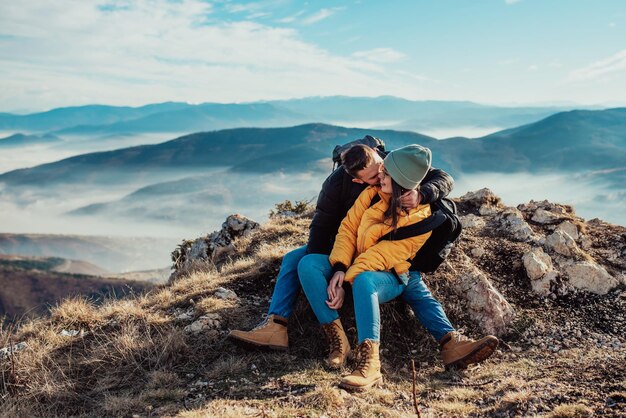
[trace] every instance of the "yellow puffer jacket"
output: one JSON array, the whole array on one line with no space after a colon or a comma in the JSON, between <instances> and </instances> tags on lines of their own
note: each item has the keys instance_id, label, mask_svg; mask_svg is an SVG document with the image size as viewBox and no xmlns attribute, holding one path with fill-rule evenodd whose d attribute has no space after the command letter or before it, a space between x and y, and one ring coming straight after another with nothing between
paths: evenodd
<instances>
[{"instance_id":1,"label":"yellow puffer jacket","mask_svg":"<svg viewBox=\"0 0 626 418\"><path fill-rule=\"evenodd\" d=\"M341 264L347 268L345 280L352 283L357 275L365 271L389 271L393 268L399 275L408 272L410 264L407 260L414 257L417 252L430 236L432 232L401 240L395 241L385 240L378 242L379 238L392 231L390 221L384 222L384 213L388 207L391 195L380 192L380 187L370 186L361 193L355 203L341 223L330 257L330 263L334 266ZM398 227L414 224L426 218L431 215L430 205L425 204L411 210L408 215L401 215L398 220ZM378 193L382 199L369 208L371 200Z\"/></svg>"}]
</instances>

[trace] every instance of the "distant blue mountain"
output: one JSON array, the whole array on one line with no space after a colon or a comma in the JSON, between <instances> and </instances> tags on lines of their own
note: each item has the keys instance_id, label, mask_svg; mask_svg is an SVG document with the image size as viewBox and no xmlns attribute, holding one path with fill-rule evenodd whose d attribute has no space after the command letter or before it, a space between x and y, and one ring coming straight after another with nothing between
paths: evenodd
<instances>
[{"instance_id":1,"label":"distant blue mountain","mask_svg":"<svg viewBox=\"0 0 626 418\"><path fill-rule=\"evenodd\" d=\"M154 113L134 119L122 121L110 124L86 125L81 125L63 129L56 133L63 134L97 134L167 132L194 132L212 130L216 130L238 126L252 126L263 127L289 125L300 123L306 118L291 111L278 108L272 105L263 103L249 104L216 104L208 103L173 110Z\"/></svg>"},{"instance_id":2,"label":"distant blue mountain","mask_svg":"<svg viewBox=\"0 0 626 418\"><path fill-rule=\"evenodd\" d=\"M52 134L36 135L27 135L19 133L4 138L0 138L0 148L5 147L16 147L28 145L45 144L56 142L62 140L57 136Z\"/></svg>"},{"instance_id":3,"label":"distant blue mountain","mask_svg":"<svg viewBox=\"0 0 626 418\"><path fill-rule=\"evenodd\" d=\"M334 96L326 97L232 104L209 103L194 105L183 103L165 103L136 107L122 107L95 105L54 109L50 111L28 115L0 114L0 129L30 132L53 132L64 135L75 134L109 134L163 132L192 132L241 127L271 127L290 126L314 122L363 126L373 128L383 125L392 129L418 131L440 127L510 127L533 122L568 108L560 107L499 107L459 101L412 101L388 96L375 98Z\"/></svg>"},{"instance_id":4,"label":"distant blue mountain","mask_svg":"<svg viewBox=\"0 0 626 418\"><path fill-rule=\"evenodd\" d=\"M0 130L23 130L31 132L46 132L59 130L70 127L81 125L110 124L126 120L130 120L156 113L180 110L192 106L185 103L166 102L168 103L152 104L140 107L122 107L99 105L93 105L59 108L44 112L25 115L15 115L7 113L0 113Z\"/></svg>"},{"instance_id":5,"label":"distant blue mountain","mask_svg":"<svg viewBox=\"0 0 626 418\"><path fill-rule=\"evenodd\" d=\"M456 127L461 126L488 127L499 126L503 127L514 126L536 121L557 112L571 109L571 107L504 107L479 104L467 101L414 101L388 96L372 98L361 97L333 96L331 97L318 97L277 101L270 101L270 103L310 117L310 121L330 122L371 121L375 124L383 122L392 129L418 131L438 127Z\"/></svg>"},{"instance_id":6,"label":"distant blue mountain","mask_svg":"<svg viewBox=\"0 0 626 418\"><path fill-rule=\"evenodd\" d=\"M164 143L82 155L27 169L15 170L0 176L0 181L9 185L32 184L76 183L91 184L119 182L148 173L173 171L197 174L220 167L229 167L231 171L245 173L296 172L320 169L319 161L329 162L332 147L369 134L383 138L390 149L413 143L419 143L433 149L434 164L455 174L486 172L553 171L579 173L595 170L612 170L626 166L626 107L599 111L574 111L559 113L537 122L476 139L456 138L443 141L411 132L388 130L353 129L321 124L309 124L286 128L241 128L187 135Z\"/></svg>"}]
</instances>

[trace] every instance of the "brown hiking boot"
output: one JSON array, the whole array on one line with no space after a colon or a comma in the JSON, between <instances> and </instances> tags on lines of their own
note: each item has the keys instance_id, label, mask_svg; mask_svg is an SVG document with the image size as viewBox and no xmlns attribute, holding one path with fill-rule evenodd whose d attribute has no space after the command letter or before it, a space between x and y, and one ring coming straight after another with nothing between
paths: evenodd
<instances>
[{"instance_id":1,"label":"brown hiking boot","mask_svg":"<svg viewBox=\"0 0 626 418\"><path fill-rule=\"evenodd\" d=\"M238 343L259 348L267 348L275 350L288 350L287 319L273 314L268 316L265 320L250 331L233 330L229 333L228 337Z\"/></svg>"},{"instance_id":2,"label":"brown hiking boot","mask_svg":"<svg viewBox=\"0 0 626 418\"><path fill-rule=\"evenodd\" d=\"M440 356L446 368L450 368L465 369L468 365L481 362L491 356L497 347L499 342L495 336L487 336L477 341L470 339L455 331L445 335L440 341L440 345L441 349Z\"/></svg>"},{"instance_id":3,"label":"brown hiking boot","mask_svg":"<svg viewBox=\"0 0 626 418\"><path fill-rule=\"evenodd\" d=\"M360 391L364 391L383 382L381 371L381 367L379 355L379 343L369 340L364 340L364 342L357 347L357 363L355 368L352 373L341 380L339 386L347 390Z\"/></svg>"},{"instance_id":4,"label":"brown hiking boot","mask_svg":"<svg viewBox=\"0 0 626 418\"><path fill-rule=\"evenodd\" d=\"M340 319L337 319L328 324L323 324L322 327L330 343L330 350L327 361L327 366L333 369L338 369L345 365L346 360L350 354L350 345L341 323Z\"/></svg>"}]
</instances>

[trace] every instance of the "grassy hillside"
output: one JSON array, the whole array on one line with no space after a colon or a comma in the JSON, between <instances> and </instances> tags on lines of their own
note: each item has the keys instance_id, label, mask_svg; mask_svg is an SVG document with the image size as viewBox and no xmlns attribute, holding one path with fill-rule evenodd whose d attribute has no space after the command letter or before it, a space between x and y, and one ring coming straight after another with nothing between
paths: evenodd
<instances>
[{"instance_id":1,"label":"grassy hillside","mask_svg":"<svg viewBox=\"0 0 626 418\"><path fill-rule=\"evenodd\" d=\"M101 300L106 296L115 295L116 297L145 291L151 288L150 284L143 282L115 279L82 274L76 274L77 271L100 272L100 269L88 269L86 263L72 263L68 260L57 258L4 257L0 258L0 316L11 321L25 316L30 317L44 314L50 306L65 298L72 296L82 296L95 300Z\"/></svg>"},{"instance_id":2,"label":"grassy hillside","mask_svg":"<svg viewBox=\"0 0 626 418\"><path fill-rule=\"evenodd\" d=\"M400 302L382 306L383 386L360 395L338 389L339 375L323 368L325 342L310 310L302 297L289 327L291 351L284 353L249 352L226 341L227 330L253 327L266 310L282 255L305 242L310 212L293 218L275 217L253 234L235 242L236 256L219 266L196 263L174 282L132 300L110 301L99 307L81 299L71 299L52 309L50 318L25 323L13 333L3 332L1 346L24 341L28 347L0 361L0 406L5 416L49 415L220 417L261 416L397 417L414 415L413 391L423 417L545 416L549 417L622 416L626 413L626 341L624 337L626 299L623 285L605 295L577 292L542 298L533 294L520 258L533 244L512 240L509 231L502 229L496 215L478 216L478 209L461 203L460 212L480 217L485 223L465 230L461 241L438 272L425 278L434 294L441 300L451 320L469 336L481 335L480 324L471 318L467 302L453 289L463 273L474 268L481 270L512 305L517 316L502 336L502 345L491 360L465 371L445 371L437 358L437 345ZM567 208L558 206L564 217L579 225L590 258L598 261L612 274L618 274L622 262L611 255L624 250L624 228L596 221L584 223ZM349 302L341 312L352 343L355 335ZM523 212L535 234L547 234L555 227L531 222L529 213ZM238 299L221 299L217 291L221 286L236 292ZM206 321L207 326L197 333L185 330L195 320ZM74 337L60 336L63 329L86 331ZM415 377L411 371L411 360L416 364Z\"/></svg>"}]
</instances>

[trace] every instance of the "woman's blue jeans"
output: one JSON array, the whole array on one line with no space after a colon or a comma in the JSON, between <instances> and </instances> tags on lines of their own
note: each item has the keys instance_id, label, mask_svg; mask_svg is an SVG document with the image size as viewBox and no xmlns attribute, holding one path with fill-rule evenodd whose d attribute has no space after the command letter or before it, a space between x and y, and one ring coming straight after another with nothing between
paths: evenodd
<instances>
[{"instance_id":1,"label":"woman's blue jeans","mask_svg":"<svg viewBox=\"0 0 626 418\"><path fill-rule=\"evenodd\" d=\"M355 279L352 286L355 315L359 344L366 339L380 342L380 304L392 300L403 292L405 285L398 281L396 277L390 272L365 272L358 275ZM338 312L328 307L326 302L328 298L327 289L328 282L333 274L332 267L329 262L328 256L319 254L309 254L301 260L298 269L301 285L313 310L321 324L330 323L339 317Z\"/></svg>"},{"instance_id":2,"label":"woman's blue jeans","mask_svg":"<svg viewBox=\"0 0 626 418\"><path fill-rule=\"evenodd\" d=\"M304 272L307 282L316 276L323 276L323 282L319 281L321 291L319 297L323 305L320 314L313 308L321 323L328 323L339 317L337 313L325 305L327 282L332 276L332 272L327 255L313 254L306 255L306 246L291 251L284 256L275 286L268 314L275 314L287 318L292 314L301 285L299 278ZM424 282L419 272L410 272L408 283L401 297L410 305L418 319L434 337L438 341L447 333L455 330L440 304L432 295ZM360 290L370 292L371 288L367 290L364 282ZM389 295L385 293L378 294L384 298ZM314 306L307 294L312 307ZM382 272L372 272L376 273L389 274ZM357 299L355 294L355 308ZM374 317L373 311L370 317Z\"/></svg>"}]
</instances>

